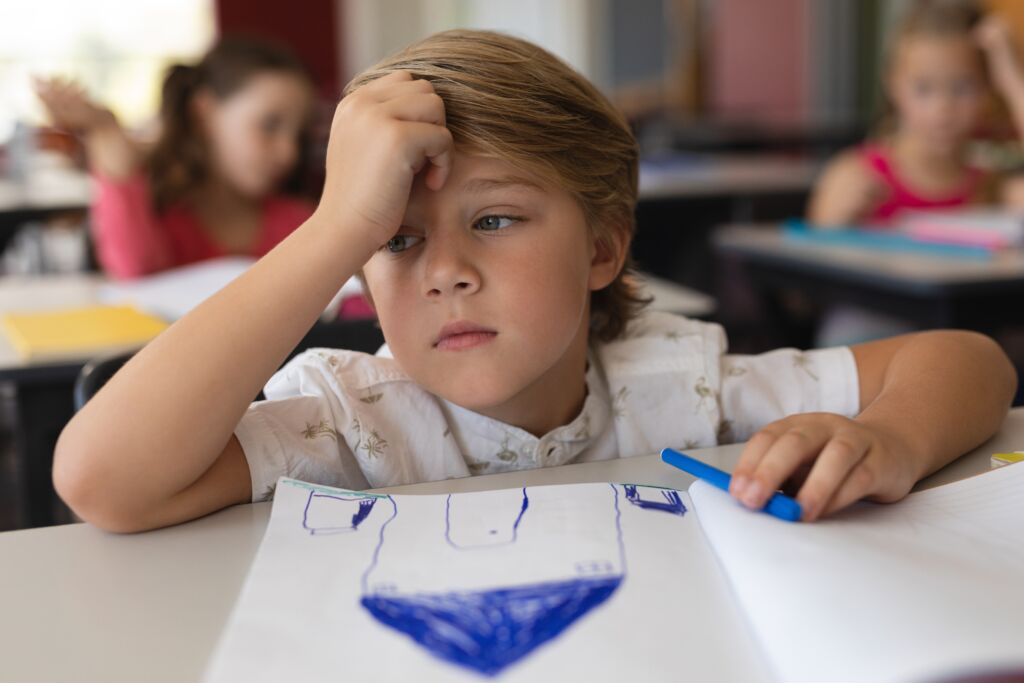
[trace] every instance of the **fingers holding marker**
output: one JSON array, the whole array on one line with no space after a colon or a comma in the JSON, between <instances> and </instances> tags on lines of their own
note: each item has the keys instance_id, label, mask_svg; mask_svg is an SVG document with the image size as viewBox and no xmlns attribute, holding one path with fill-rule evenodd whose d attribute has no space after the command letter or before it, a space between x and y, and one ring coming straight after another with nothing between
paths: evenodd
<instances>
[{"instance_id":1,"label":"fingers holding marker","mask_svg":"<svg viewBox=\"0 0 1024 683\"><path fill-rule=\"evenodd\" d=\"M796 497L804 512L804 519L810 521L818 518L827 511L839 492L845 484L851 472L865 457L870 447L870 442L848 436L837 435L830 440L822 450Z\"/></svg>"},{"instance_id":2,"label":"fingers holding marker","mask_svg":"<svg viewBox=\"0 0 1024 683\"><path fill-rule=\"evenodd\" d=\"M789 429L777 438L761 459L751 477L751 482L740 499L747 506L753 509L759 509L765 505L768 500L802 465L816 456L827 441L828 433L814 425L800 425Z\"/></svg>"}]
</instances>

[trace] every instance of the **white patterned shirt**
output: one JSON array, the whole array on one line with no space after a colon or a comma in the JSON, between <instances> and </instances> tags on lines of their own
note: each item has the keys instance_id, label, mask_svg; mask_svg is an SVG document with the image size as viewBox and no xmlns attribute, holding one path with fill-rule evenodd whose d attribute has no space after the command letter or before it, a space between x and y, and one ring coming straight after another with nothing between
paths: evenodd
<instances>
[{"instance_id":1,"label":"white patterned shirt","mask_svg":"<svg viewBox=\"0 0 1024 683\"><path fill-rule=\"evenodd\" d=\"M834 412L852 418L859 410L859 380L853 355L847 347L809 351L782 349L759 355L727 355L725 335L720 326L650 311L630 323L625 334L614 342L593 344L588 352L587 395L578 417L540 437L458 406L426 391L404 373L385 347L375 355L343 350L313 349L296 357L270 379L264 390L267 400L251 404L235 432L245 453L251 473L253 502L269 499L279 476L356 490L656 453L665 447L692 449L746 440L762 426L788 415L805 412Z\"/></svg>"}]
</instances>

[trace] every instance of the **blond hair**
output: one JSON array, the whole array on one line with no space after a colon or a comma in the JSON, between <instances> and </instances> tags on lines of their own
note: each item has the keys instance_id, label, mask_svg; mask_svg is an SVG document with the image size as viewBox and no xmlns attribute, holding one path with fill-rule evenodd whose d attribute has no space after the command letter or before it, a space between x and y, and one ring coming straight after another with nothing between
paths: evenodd
<instances>
[{"instance_id":1,"label":"blond hair","mask_svg":"<svg viewBox=\"0 0 1024 683\"><path fill-rule=\"evenodd\" d=\"M385 59L354 78L345 88L345 94L389 73L406 70L416 78L430 81L445 105L446 124L458 146L471 152L501 159L556 182L577 200L598 242L609 246L619 230L628 244L635 230L634 210L637 196L638 146L624 118L592 84L552 54L526 41L490 31L452 30L435 34ZM647 300L641 298L631 276L632 264L628 256L625 266L610 285L591 294L591 333L605 341L618 337Z\"/></svg>"}]
</instances>

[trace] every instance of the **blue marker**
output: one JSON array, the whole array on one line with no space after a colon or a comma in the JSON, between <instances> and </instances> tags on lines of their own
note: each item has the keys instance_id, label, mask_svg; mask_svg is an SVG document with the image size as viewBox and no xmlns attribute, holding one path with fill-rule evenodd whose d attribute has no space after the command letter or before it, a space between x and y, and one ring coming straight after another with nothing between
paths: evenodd
<instances>
[{"instance_id":1,"label":"blue marker","mask_svg":"<svg viewBox=\"0 0 1024 683\"><path fill-rule=\"evenodd\" d=\"M661 454L663 462L667 463L723 490L728 492L731 476L725 472L667 447ZM802 514L801 505L794 499L781 493L774 493L762 510L763 511L785 521L800 521Z\"/></svg>"}]
</instances>

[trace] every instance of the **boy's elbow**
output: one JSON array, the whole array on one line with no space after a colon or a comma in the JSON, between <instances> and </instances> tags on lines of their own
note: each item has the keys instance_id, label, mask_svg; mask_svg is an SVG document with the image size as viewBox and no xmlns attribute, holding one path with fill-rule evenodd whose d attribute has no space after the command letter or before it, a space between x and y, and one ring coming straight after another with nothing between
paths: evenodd
<instances>
[{"instance_id":1,"label":"boy's elbow","mask_svg":"<svg viewBox=\"0 0 1024 683\"><path fill-rule=\"evenodd\" d=\"M972 358L979 372L992 380L991 390L993 395L1004 396L1008 404L1015 396L1018 385L1018 376L1016 368L1003 348L991 337L979 332L963 330L943 330L930 333L942 336L963 350L963 357Z\"/></svg>"},{"instance_id":2,"label":"boy's elbow","mask_svg":"<svg viewBox=\"0 0 1024 683\"><path fill-rule=\"evenodd\" d=\"M129 514L118 502L101 474L97 473L95 461L89 457L87 449L71 442L62 433L54 453L52 476L52 483L59 497L78 518L104 530L119 533L128 533L140 531L146 528L140 525L138 516Z\"/></svg>"}]
</instances>

